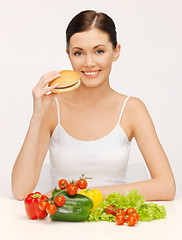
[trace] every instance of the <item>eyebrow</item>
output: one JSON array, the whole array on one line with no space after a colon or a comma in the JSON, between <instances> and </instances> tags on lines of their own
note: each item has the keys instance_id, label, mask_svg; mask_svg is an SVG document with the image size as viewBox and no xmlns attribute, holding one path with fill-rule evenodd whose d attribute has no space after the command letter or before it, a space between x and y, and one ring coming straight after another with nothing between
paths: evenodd
<instances>
[{"instance_id":1,"label":"eyebrow","mask_svg":"<svg viewBox=\"0 0 182 240\"><path fill-rule=\"evenodd\" d=\"M95 49L102 46L102 47L106 47L106 45L102 44L98 44L100 45L96 45L96 46L92 48ZM72 47L72 51L74 49L84 50L83 49L79 47L75 47L73 49Z\"/></svg>"}]
</instances>

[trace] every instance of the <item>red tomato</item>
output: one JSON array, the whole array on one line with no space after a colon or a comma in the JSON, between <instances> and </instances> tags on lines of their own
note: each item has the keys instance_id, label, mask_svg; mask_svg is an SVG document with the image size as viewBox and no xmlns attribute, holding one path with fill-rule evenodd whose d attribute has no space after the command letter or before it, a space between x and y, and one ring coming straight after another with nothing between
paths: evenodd
<instances>
[{"instance_id":1,"label":"red tomato","mask_svg":"<svg viewBox=\"0 0 182 240\"><path fill-rule=\"evenodd\" d=\"M67 187L67 190L68 194L72 196L77 194L78 190L78 186L71 183L69 183Z\"/></svg>"},{"instance_id":2,"label":"red tomato","mask_svg":"<svg viewBox=\"0 0 182 240\"><path fill-rule=\"evenodd\" d=\"M60 207L61 206L63 206L65 202L65 197L62 195L55 197L54 201L56 205Z\"/></svg>"},{"instance_id":3,"label":"red tomato","mask_svg":"<svg viewBox=\"0 0 182 240\"><path fill-rule=\"evenodd\" d=\"M51 215L55 213L57 209L56 205L52 204L49 203L46 207L46 212Z\"/></svg>"},{"instance_id":4,"label":"red tomato","mask_svg":"<svg viewBox=\"0 0 182 240\"><path fill-rule=\"evenodd\" d=\"M47 201L43 200L41 202L40 200L39 207L40 209L44 211L46 211L46 207L48 203Z\"/></svg>"},{"instance_id":5,"label":"red tomato","mask_svg":"<svg viewBox=\"0 0 182 240\"><path fill-rule=\"evenodd\" d=\"M80 189L85 189L87 187L87 183L86 179L81 179L77 181L77 184Z\"/></svg>"},{"instance_id":6,"label":"red tomato","mask_svg":"<svg viewBox=\"0 0 182 240\"><path fill-rule=\"evenodd\" d=\"M129 215L126 220L126 221L129 227L130 226L136 226L134 225L138 222L137 221L136 217L132 216Z\"/></svg>"},{"instance_id":7,"label":"red tomato","mask_svg":"<svg viewBox=\"0 0 182 240\"><path fill-rule=\"evenodd\" d=\"M117 213L125 215L126 214L125 210L120 208L120 209L115 210L117 211Z\"/></svg>"},{"instance_id":8,"label":"red tomato","mask_svg":"<svg viewBox=\"0 0 182 240\"><path fill-rule=\"evenodd\" d=\"M134 216L136 218L137 222L140 220L140 217L138 213L136 212L132 213L128 216Z\"/></svg>"},{"instance_id":9,"label":"red tomato","mask_svg":"<svg viewBox=\"0 0 182 240\"><path fill-rule=\"evenodd\" d=\"M68 184L68 181L64 179L61 179L58 183L59 188L63 190L67 188Z\"/></svg>"},{"instance_id":10,"label":"red tomato","mask_svg":"<svg viewBox=\"0 0 182 240\"><path fill-rule=\"evenodd\" d=\"M128 208L126 211L126 215L130 215L128 214L133 213L137 211L133 208Z\"/></svg>"},{"instance_id":11,"label":"red tomato","mask_svg":"<svg viewBox=\"0 0 182 240\"><path fill-rule=\"evenodd\" d=\"M117 225L123 225L125 221L125 216L122 214L117 214L115 220Z\"/></svg>"},{"instance_id":12,"label":"red tomato","mask_svg":"<svg viewBox=\"0 0 182 240\"><path fill-rule=\"evenodd\" d=\"M109 214L116 215L117 211L115 207L111 205L106 208L106 213Z\"/></svg>"}]
</instances>

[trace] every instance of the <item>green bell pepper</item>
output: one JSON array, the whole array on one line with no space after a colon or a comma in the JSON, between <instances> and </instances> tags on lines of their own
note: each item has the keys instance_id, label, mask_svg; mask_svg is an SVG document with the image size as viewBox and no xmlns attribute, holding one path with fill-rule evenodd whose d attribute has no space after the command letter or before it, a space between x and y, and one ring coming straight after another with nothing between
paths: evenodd
<instances>
[{"instance_id":1,"label":"green bell pepper","mask_svg":"<svg viewBox=\"0 0 182 240\"><path fill-rule=\"evenodd\" d=\"M88 197L81 194L77 194L73 196L70 196L65 190L55 189L52 193L52 199L53 201L55 197L59 195L63 195L65 198L65 203L63 206L59 207L57 207L57 209L56 213L50 216L53 221L69 221L74 222L83 221L87 220L91 212L91 210L93 207L93 201Z\"/></svg>"}]
</instances>

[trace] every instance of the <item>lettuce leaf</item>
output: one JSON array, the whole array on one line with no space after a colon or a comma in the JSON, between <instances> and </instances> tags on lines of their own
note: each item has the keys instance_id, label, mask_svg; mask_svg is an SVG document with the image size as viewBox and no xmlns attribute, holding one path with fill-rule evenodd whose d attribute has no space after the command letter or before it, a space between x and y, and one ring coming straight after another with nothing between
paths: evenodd
<instances>
[{"instance_id":1,"label":"lettuce leaf","mask_svg":"<svg viewBox=\"0 0 182 240\"><path fill-rule=\"evenodd\" d=\"M165 218L166 214L165 206L157 206L159 205L152 203L154 202L149 202L151 203L141 205L139 209L138 208L138 213L140 216L140 220L143 221L148 221L157 220Z\"/></svg>"},{"instance_id":2,"label":"lettuce leaf","mask_svg":"<svg viewBox=\"0 0 182 240\"><path fill-rule=\"evenodd\" d=\"M126 210L127 208L131 207L135 208L138 213L140 216L140 221L145 222L143 221L148 221L157 220L165 218L166 214L165 206L157 206L159 205L152 203L154 202L146 203L145 204L144 196L140 195L139 196L136 189L130 192L126 192L125 196L120 194L119 192L114 192L110 194L106 197L105 198L104 202L100 202L97 208L93 209L93 210L89 216L88 221L97 221L101 220L102 221L106 221L115 222L115 216L114 216L110 214L106 214L106 208L111 205L116 207L116 209L122 208Z\"/></svg>"}]
</instances>

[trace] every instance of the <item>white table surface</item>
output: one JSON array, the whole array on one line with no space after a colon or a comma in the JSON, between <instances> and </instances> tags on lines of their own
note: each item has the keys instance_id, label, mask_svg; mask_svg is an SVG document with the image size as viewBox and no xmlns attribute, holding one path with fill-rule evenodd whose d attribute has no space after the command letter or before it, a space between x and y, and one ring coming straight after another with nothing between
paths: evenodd
<instances>
[{"instance_id":1,"label":"white table surface","mask_svg":"<svg viewBox=\"0 0 182 240\"><path fill-rule=\"evenodd\" d=\"M0 212L1 216L0 221L0 239L5 240L20 239L44 240L49 239L54 240L75 240L79 239L94 240L114 240L123 239L132 240L136 239L140 240L147 239L151 239L155 240L162 239L169 240L167 239L181 240L182 238L181 234L182 228L182 198L176 199L173 201L165 201L155 202L159 205L165 205L167 215L165 219L152 221L153 222L140 222L134 227L129 227L126 225L120 226L110 222L102 222L104 221L96 222L57 222L51 221L49 216L42 220L32 220L27 217L25 210L23 201L18 201L10 197L6 197L0 196Z\"/></svg>"}]
</instances>

